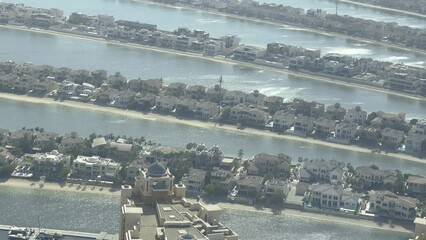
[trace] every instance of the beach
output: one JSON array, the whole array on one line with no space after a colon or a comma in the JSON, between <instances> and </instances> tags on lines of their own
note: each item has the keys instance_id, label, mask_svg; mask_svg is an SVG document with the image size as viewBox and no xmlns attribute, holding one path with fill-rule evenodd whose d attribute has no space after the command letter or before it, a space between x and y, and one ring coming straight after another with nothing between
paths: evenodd
<instances>
[{"instance_id":1,"label":"beach","mask_svg":"<svg viewBox=\"0 0 426 240\"><path fill-rule=\"evenodd\" d=\"M10 178L5 181L0 181L0 187L6 187L21 188L39 190L61 191L74 192L79 192L97 194L110 195L114 195L119 196L121 192L117 189L109 187L105 187L88 185L85 187L78 184L67 183L45 182L41 187L39 181L33 181L24 179Z\"/></svg>"},{"instance_id":2,"label":"beach","mask_svg":"<svg viewBox=\"0 0 426 240\"><path fill-rule=\"evenodd\" d=\"M149 4L159 5L160 6L178 9L183 9L187 10L200 12L213 15L238 19L253 22L267 24L287 28L293 27L297 27L299 31L305 31L323 35L332 37L336 37L358 41L364 43L385 46L391 48L410 52L414 52L419 54L426 55L426 50L417 49L404 47L399 45L372 40L350 36L348 35L336 33L331 33L307 27L289 23L280 23L273 21L261 19L250 17L242 16L235 14L220 12L216 10L212 9L205 9L195 8L190 6L184 5L180 5L178 6L170 4L156 2L149 0L132 0L138 2Z\"/></svg>"},{"instance_id":3,"label":"beach","mask_svg":"<svg viewBox=\"0 0 426 240\"><path fill-rule=\"evenodd\" d=\"M18 95L7 93L0 93L0 98L17 101L40 104L52 104L60 106L76 108L113 114L135 119L154 121L159 121L167 123L173 123L214 130L217 129L243 134L247 134L270 137L280 139L284 139L288 140L320 145L349 151L364 153L371 153L371 149L364 148L356 146L346 145L334 143L313 139L289 135L283 135L273 132L251 128L238 129L236 125L225 124L221 125L213 122L208 122L186 119L179 119L169 115L163 115L152 113L144 113L136 111L124 109L120 109L111 107L94 105L94 104L69 101L56 101L50 98L44 98L30 97L23 95ZM426 163L426 160L423 160L410 155L399 153L388 153L385 155L396 159L397 160L402 160L420 163Z\"/></svg>"},{"instance_id":4,"label":"beach","mask_svg":"<svg viewBox=\"0 0 426 240\"><path fill-rule=\"evenodd\" d=\"M226 58L222 56L209 57L196 53L178 51L171 49L167 49L145 45L130 43L125 43L118 41L108 40L98 37L93 37L48 30L40 29L33 29L22 26L0 25L0 27L10 29L38 33L43 34L47 34L78 39L87 40L127 47L175 55L205 60L225 64L263 70L280 73L284 73L293 76L306 78L312 80L330 83L338 85L382 93L383 93L406 98L425 101L426 97L414 95L406 93L393 91L382 88L354 83L350 83L330 78L327 78L310 74L292 71L285 69L270 67L247 62L236 61L230 58Z\"/></svg>"}]
</instances>

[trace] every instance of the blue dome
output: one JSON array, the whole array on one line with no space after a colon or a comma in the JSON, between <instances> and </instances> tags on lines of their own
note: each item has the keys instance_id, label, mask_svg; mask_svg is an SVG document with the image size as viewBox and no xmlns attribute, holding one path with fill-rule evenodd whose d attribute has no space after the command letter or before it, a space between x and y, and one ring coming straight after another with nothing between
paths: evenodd
<instances>
[{"instance_id":1,"label":"blue dome","mask_svg":"<svg viewBox=\"0 0 426 240\"><path fill-rule=\"evenodd\" d=\"M166 175L167 171L167 169L160 163L158 162L154 162L156 163L151 164L148 169L147 172L149 176L158 177Z\"/></svg>"}]
</instances>

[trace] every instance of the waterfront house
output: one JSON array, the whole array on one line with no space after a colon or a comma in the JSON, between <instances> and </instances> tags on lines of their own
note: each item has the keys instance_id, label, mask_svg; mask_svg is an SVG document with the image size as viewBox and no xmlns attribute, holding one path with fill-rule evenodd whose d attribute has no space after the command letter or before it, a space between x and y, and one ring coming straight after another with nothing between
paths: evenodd
<instances>
[{"instance_id":1,"label":"waterfront house","mask_svg":"<svg viewBox=\"0 0 426 240\"><path fill-rule=\"evenodd\" d=\"M151 162L152 163L156 161L166 164L173 164L171 163L182 161L184 157L184 153L186 152L186 149L178 147L166 146L161 146L150 150L145 150L140 153L140 158L145 161L147 162Z\"/></svg>"},{"instance_id":2,"label":"waterfront house","mask_svg":"<svg viewBox=\"0 0 426 240\"><path fill-rule=\"evenodd\" d=\"M306 182L316 182L314 181L327 182L333 184L340 184L344 183L347 174L344 169L346 165L342 162L339 162L335 160L326 161L322 160L316 160L310 160L304 163L299 173L300 180Z\"/></svg>"},{"instance_id":3,"label":"waterfront house","mask_svg":"<svg viewBox=\"0 0 426 240\"><path fill-rule=\"evenodd\" d=\"M238 194L241 195L249 197L254 197L257 193L261 191L263 186L263 177L259 176L248 175L246 176L242 176L236 181L236 185L238 190Z\"/></svg>"},{"instance_id":4,"label":"waterfront house","mask_svg":"<svg viewBox=\"0 0 426 240\"><path fill-rule=\"evenodd\" d=\"M207 101L214 102L218 102L222 99L223 95L228 91L226 89L222 88L217 84L215 86L211 88L207 88L206 91L206 96L205 96Z\"/></svg>"},{"instance_id":5,"label":"waterfront house","mask_svg":"<svg viewBox=\"0 0 426 240\"><path fill-rule=\"evenodd\" d=\"M56 150L52 150L54 151L44 153L28 154L23 155L24 161L32 163L32 168L33 173L37 176L46 176L48 180L59 180L60 175L63 170L70 167L71 161L71 156L61 154Z\"/></svg>"},{"instance_id":6,"label":"waterfront house","mask_svg":"<svg viewBox=\"0 0 426 240\"><path fill-rule=\"evenodd\" d=\"M409 176L406 182L406 188L408 193L415 195L421 195L426 194L426 178L418 176Z\"/></svg>"},{"instance_id":7,"label":"waterfront house","mask_svg":"<svg viewBox=\"0 0 426 240\"><path fill-rule=\"evenodd\" d=\"M412 154L416 154L420 153L420 152L425 149L422 148L424 143L426 140L426 135L414 134L410 135L408 135L405 139L405 151Z\"/></svg>"},{"instance_id":8,"label":"waterfront house","mask_svg":"<svg viewBox=\"0 0 426 240\"><path fill-rule=\"evenodd\" d=\"M150 109L155 106L157 96L153 94L147 94L137 93L134 98L135 103L139 106L141 110L146 110Z\"/></svg>"},{"instance_id":9,"label":"waterfront house","mask_svg":"<svg viewBox=\"0 0 426 240\"><path fill-rule=\"evenodd\" d=\"M223 41L210 39L210 40L207 41L204 49L204 53L205 55L214 56L221 53L224 48L225 44Z\"/></svg>"},{"instance_id":10,"label":"waterfront house","mask_svg":"<svg viewBox=\"0 0 426 240\"><path fill-rule=\"evenodd\" d=\"M344 189L342 185L320 184L314 184L309 186L308 193L304 195L309 196L306 198L311 200L310 202L312 206L320 208L327 209L342 210L340 209L355 211L357 207L359 201L360 195L356 193L352 193L350 189Z\"/></svg>"},{"instance_id":11,"label":"waterfront house","mask_svg":"<svg viewBox=\"0 0 426 240\"><path fill-rule=\"evenodd\" d=\"M326 119L335 120L339 120L339 121L343 120L345 115L346 115L346 109L341 107L340 104L336 103L336 104L327 107L324 116Z\"/></svg>"},{"instance_id":12,"label":"waterfront house","mask_svg":"<svg viewBox=\"0 0 426 240\"><path fill-rule=\"evenodd\" d=\"M345 116L344 115L344 120L348 122L360 124L364 123L367 118L367 112L362 110L360 106L356 106L355 108L348 109Z\"/></svg>"},{"instance_id":13,"label":"waterfront house","mask_svg":"<svg viewBox=\"0 0 426 240\"><path fill-rule=\"evenodd\" d=\"M194 149L196 150L190 150L194 152L196 156L195 160L195 164L196 168L201 169L206 169L208 170L213 168L214 167L219 167L224 157L224 155L222 151L218 146L214 146L209 149L208 149L205 145L201 144Z\"/></svg>"},{"instance_id":14,"label":"waterfront house","mask_svg":"<svg viewBox=\"0 0 426 240\"><path fill-rule=\"evenodd\" d=\"M5 164L11 163L17 159L8 149L1 147L0 148L0 166L4 165Z\"/></svg>"},{"instance_id":15,"label":"waterfront house","mask_svg":"<svg viewBox=\"0 0 426 240\"><path fill-rule=\"evenodd\" d=\"M258 90L254 90L254 91L247 95L245 100L245 104L249 104L247 105L262 107L265 99L266 97L266 95L259 93L259 91Z\"/></svg>"},{"instance_id":16,"label":"waterfront house","mask_svg":"<svg viewBox=\"0 0 426 240\"><path fill-rule=\"evenodd\" d=\"M273 126L274 130L279 131L284 131L292 127L295 121L295 117L294 113L290 113L284 110L280 110L275 113L273 117Z\"/></svg>"},{"instance_id":17,"label":"waterfront house","mask_svg":"<svg viewBox=\"0 0 426 240\"><path fill-rule=\"evenodd\" d=\"M389 128L385 128L382 132L382 144L383 144L394 149L400 146L402 143L404 139L404 132L402 131Z\"/></svg>"},{"instance_id":18,"label":"waterfront house","mask_svg":"<svg viewBox=\"0 0 426 240\"><path fill-rule=\"evenodd\" d=\"M426 120L420 120L413 126L412 127L409 132L409 135L419 134L420 135L426 135Z\"/></svg>"},{"instance_id":19,"label":"waterfront house","mask_svg":"<svg viewBox=\"0 0 426 240\"><path fill-rule=\"evenodd\" d=\"M315 135L325 137L329 135L330 133L335 131L336 123L336 122L337 121L324 118L317 118L314 123L315 131Z\"/></svg>"},{"instance_id":20,"label":"waterfront house","mask_svg":"<svg viewBox=\"0 0 426 240\"><path fill-rule=\"evenodd\" d=\"M363 126L358 126L356 133L356 137L357 135L358 137L359 142L370 145L370 146L374 146L377 144L381 137L382 131L378 128Z\"/></svg>"},{"instance_id":21,"label":"waterfront house","mask_svg":"<svg viewBox=\"0 0 426 240\"><path fill-rule=\"evenodd\" d=\"M415 212L417 200L414 198L402 196L397 195L389 191L377 191L371 190L369 193L369 203L370 201L369 209L367 211L375 213L380 216L382 216L400 219L413 221L416 215L416 210Z\"/></svg>"},{"instance_id":22,"label":"waterfront house","mask_svg":"<svg viewBox=\"0 0 426 240\"><path fill-rule=\"evenodd\" d=\"M159 96L156 98L155 109L162 112L169 112L175 109L178 99L176 97L172 96Z\"/></svg>"},{"instance_id":23,"label":"waterfront house","mask_svg":"<svg viewBox=\"0 0 426 240\"><path fill-rule=\"evenodd\" d=\"M337 123L335 130L335 139L338 141L348 144L351 140L355 139L355 135L357 130L358 125L353 123L346 122L342 122L338 124Z\"/></svg>"},{"instance_id":24,"label":"waterfront house","mask_svg":"<svg viewBox=\"0 0 426 240\"><path fill-rule=\"evenodd\" d=\"M314 101L313 102L309 102L302 99L295 98L292 105L295 110L295 114L299 115L308 116L315 118L318 118L324 115L324 104L321 104Z\"/></svg>"},{"instance_id":25,"label":"waterfront house","mask_svg":"<svg viewBox=\"0 0 426 240\"><path fill-rule=\"evenodd\" d=\"M77 133L73 132L73 133L63 136L61 142L58 146L58 148L59 152L64 153L65 153L71 150L77 149L84 146L86 143L85 139L77 135Z\"/></svg>"},{"instance_id":26,"label":"waterfront house","mask_svg":"<svg viewBox=\"0 0 426 240\"><path fill-rule=\"evenodd\" d=\"M206 93L206 88L205 86L197 85L191 85L186 87L185 96L189 98L199 100L205 97Z\"/></svg>"},{"instance_id":27,"label":"waterfront house","mask_svg":"<svg viewBox=\"0 0 426 240\"><path fill-rule=\"evenodd\" d=\"M179 97L184 96L186 88L187 88L187 84L178 82L173 82L166 86L164 91L165 95L172 96L179 98Z\"/></svg>"},{"instance_id":28,"label":"waterfront house","mask_svg":"<svg viewBox=\"0 0 426 240\"><path fill-rule=\"evenodd\" d=\"M291 158L286 155L281 153L277 155L273 155L265 153L261 153L254 156L253 157L249 164L248 174L255 175L260 175L262 176L266 174L271 174L277 178L286 178L290 177L291 165Z\"/></svg>"},{"instance_id":29,"label":"waterfront house","mask_svg":"<svg viewBox=\"0 0 426 240\"><path fill-rule=\"evenodd\" d=\"M57 143L56 142L58 135L57 133L45 132L35 132L33 136L33 150L36 151L50 151L57 148L56 147Z\"/></svg>"},{"instance_id":30,"label":"waterfront house","mask_svg":"<svg viewBox=\"0 0 426 240\"><path fill-rule=\"evenodd\" d=\"M406 72L395 72L390 74L390 75L387 79L387 86L392 89L394 90L412 93L416 93L418 90L420 86L420 78L411 75Z\"/></svg>"},{"instance_id":31,"label":"waterfront house","mask_svg":"<svg viewBox=\"0 0 426 240\"><path fill-rule=\"evenodd\" d=\"M73 161L72 166L73 174L74 174L85 179L94 179L99 177L111 180L117 175L120 169L120 164L115 162L111 159L107 158L102 158L98 156L82 156L80 155Z\"/></svg>"},{"instance_id":32,"label":"waterfront house","mask_svg":"<svg viewBox=\"0 0 426 240\"><path fill-rule=\"evenodd\" d=\"M236 177L236 175L230 171L219 168L214 168L211 172L210 183L212 184L216 184L220 185L222 191L226 193L232 189L235 185Z\"/></svg>"},{"instance_id":33,"label":"waterfront house","mask_svg":"<svg viewBox=\"0 0 426 240\"><path fill-rule=\"evenodd\" d=\"M5 73L0 73L0 88L4 90L9 90L13 87L15 82L18 81L19 77L17 74L13 73L3 74Z\"/></svg>"},{"instance_id":34,"label":"waterfront house","mask_svg":"<svg viewBox=\"0 0 426 240\"><path fill-rule=\"evenodd\" d=\"M335 61L326 61L325 64L324 68L324 72L329 74L336 75L341 75L342 71L343 72L345 65L346 64Z\"/></svg>"},{"instance_id":35,"label":"waterfront house","mask_svg":"<svg viewBox=\"0 0 426 240\"><path fill-rule=\"evenodd\" d=\"M186 187L187 192L189 195L196 196L200 194L204 187L205 183L206 171L200 169L190 168L188 173L184 174L182 178L182 182Z\"/></svg>"},{"instance_id":36,"label":"waterfront house","mask_svg":"<svg viewBox=\"0 0 426 240\"><path fill-rule=\"evenodd\" d=\"M113 88L117 89L121 89L127 86L127 78L122 75L118 72L117 72L113 75L109 75L107 79L107 83Z\"/></svg>"},{"instance_id":37,"label":"waterfront house","mask_svg":"<svg viewBox=\"0 0 426 240\"><path fill-rule=\"evenodd\" d=\"M195 116L200 119L211 119L218 111L218 106L216 103L212 102L197 102L195 110Z\"/></svg>"},{"instance_id":38,"label":"waterfront house","mask_svg":"<svg viewBox=\"0 0 426 240\"><path fill-rule=\"evenodd\" d=\"M381 170L368 166L363 166L355 168L356 176L362 180L364 187L381 186L384 184L395 184L397 175L397 172L393 170Z\"/></svg>"},{"instance_id":39,"label":"waterfront house","mask_svg":"<svg viewBox=\"0 0 426 240\"><path fill-rule=\"evenodd\" d=\"M251 46L240 46L242 47L238 47L233 50L233 58L237 60L246 61L254 61L255 59L264 55L264 50Z\"/></svg>"},{"instance_id":40,"label":"waterfront house","mask_svg":"<svg viewBox=\"0 0 426 240\"><path fill-rule=\"evenodd\" d=\"M91 147L93 148L102 147L107 145L107 143L104 137L98 137L100 138L95 138L92 140Z\"/></svg>"},{"instance_id":41,"label":"waterfront house","mask_svg":"<svg viewBox=\"0 0 426 240\"><path fill-rule=\"evenodd\" d=\"M133 105L136 93L132 91L128 90L123 90L125 91L120 91L116 93L113 99L110 103L110 105L121 108L127 108L132 105Z\"/></svg>"},{"instance_id":42,"label":"waterfront house","mask_svg":"<svg viewBox=\"0 0 426 240\"><path fill-rule=\"evenodd\" d=\"M287 180L273 179L272 179L265 181L264 187L265 189L265 196L270 199L275 196L281 196L283 197L282 201L286 197L291 189L291 182L290 182Z\"/></svg>"},{"instance_id":43,"label":"waterfront house","mask_svg":"<svg viewBox=\"0 0 426 240\"><path fill-rule=\"evenodd\" d=\"M302 136L306 136L312 132L314 128L314 123L315 119L311 117L305 116L300 116L298 115L294 123L294 134Z\"/></svg>"},{"instance_id":44,"label":"waterfront house","mask_svg":"<svg viewBox=\"0 0 426 240\"><path fill-rule=\"evenodd\" d=\"M6 148L22 147L21 146L22 143L26 138L29 142L32 136L32 132L28 130L22 129L24 130L12 131L14 132L9 132L8 136L5 139L5 143Z\"/></svg>"},{"instance_id":45,"label":"waterfront house","mask_svg":"<svg viewBox=\"0 0 426 240\"><path fill-rule=\"evenodd\" d=\"M271 110L274 111L278 110L282 106L284 99L283 97L275 96L266 96L263 101L263 106L269 110L271 113Z\"/></svg>"},{"instance_id":46,"label":"waterfront house","mask_svg":"<svg viewBox=\"0 0 426 240\"><path fill-rule=\"evenodd\" d=\"M381 118L383 126L388 127L396 127L407 124L405 122L405 113L401 113L395 114L391 113L387 113L380 111L378 111L377 113L376 111L377 117Z\"/></svg>"},{"instance_id":47,"label":"waterfront house","mask_svg":"<svg viewBox=\"0 0 426 240\"><path fill-rule=\"evenodd\" d=\"M109 147L115 151L113 151L114 157L118 160L125 161L128 157L133 148L138 146L128 143L122 139L118 139L117 141L112 141L109 143Z\"/></svg>"},{"instance_id":48,"label":"waterfront house","mask_svg":"<svg viewBox=\"0 0 426 240\"><path fill-rule=\"evenodd\" d=\"M128 83L128 88L133 91L136 92L148 93L156 95L160 92L163 86L163 82L162 79L150 79L144 80L138 79L130 80Z\"/></svg>"},{"instance_id":49,"label":"waterfront house","mask_svg":"<svg viewBox=\"0 0 426 240\"><path fill-rule=\"evenodd\" d=\"M178 115L185 116L192 116L192 115L196 109L196 104L197 106L198 101L194 99L179 99L176 104L176 112Z\"/></svg>"},{"instance_id":50,"label":"waterfront house","mask_svg":"<svg viewBox=\"0 0 426 240\"><path fill-rule=\"evenodd\" d=\"M134 181L136 177L140 175L141 170L146 168L149 166L146 161L139 159L132 161L126 168L126 176L128 180Z\"/></svg>"},{"instance_id":51,"label":"waterfront house","mask_svg":"<svg viewBox=\"0 0 426 240\"><path fill-rule=\"evenodd\" d=\"M262 110L255 108L249 107L243 104L238 104L240 105L232 106L229 119L231 122L245 124L252 126L262 127L265 125L268 115L267 113Z\"/></svg>"},{"instance_id":52,"label":"waterfront house","mask_svg":"<svg viewBox=\"0 0 426 240\"><path fill-rule=\"evenodd\" d=\"M236 91L227 91L224 95L222 99L222 102L232 105L232 106L244 103L247 96L248 95L244 92L234 90Z\"/></svg>"}]
</instances>

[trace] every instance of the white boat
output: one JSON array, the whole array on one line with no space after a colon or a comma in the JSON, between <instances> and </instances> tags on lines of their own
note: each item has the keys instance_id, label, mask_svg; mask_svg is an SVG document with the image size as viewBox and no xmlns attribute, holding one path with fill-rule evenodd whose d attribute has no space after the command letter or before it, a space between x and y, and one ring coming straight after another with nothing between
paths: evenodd
<instances>
[{"instance_id":1,"label":"white boat","mask_svg":"<svg viewBox=\"0 0 426 240\"><path fill-rule=\"evenodd\" d=\"M30 239L33 234L34 236L35 231L31 229L18 227L13 227L9 230L8 235L8 239L11 240L26 240Z\"/></svg>"}]
</instances>

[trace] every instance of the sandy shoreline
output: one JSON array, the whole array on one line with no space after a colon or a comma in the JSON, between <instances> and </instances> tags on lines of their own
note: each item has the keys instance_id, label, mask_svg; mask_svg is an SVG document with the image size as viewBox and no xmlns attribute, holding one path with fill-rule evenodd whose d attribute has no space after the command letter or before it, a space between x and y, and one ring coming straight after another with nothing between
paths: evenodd
<instances>
[{"instance_id":1,"label":"sandy shoreline","mask_svg":"<svg viewBox=\"0 0 426 240\"><path fill-rule=\"evenodd\" d=\"M415 17L426 18L426 15L419 13L408 11L396 9L384 7L376 5L372 5L372 4L358 2L350 0L340 0L340 2L342 2L350 4L357 5L369 8L381 10L398 13L406 15L414 16Z\"/></svg>"},{"instance_id":2,"label":"sandy shoreline","mask_svg":"<svg viewBox=\"0 0 426 240\"><path fill-rule=\"evenodd\" d=\"M58 183L46 182L43 187L39 187L38 182L21 179L10 178L6 181L0 183L0 187L8 187L28 189L54 191L63 191L77 193L99 194L116 196L120 196L120 191L113 191L109 188L106 188L87 186L85 190L78 188L78 184L69 185L71 184L62 185ZM278 214L306 218L317 220L339 223L354 225L371 228L406 233L412 233L411 230L399 225L392 225L385 223L380 223L368 220L360 220L348 218L329 215L306 212L290 209L285 209ZM245 205L222 202L215 204L225 209L248 211L261 213L276 214L272 209L268 208L257 209L253 206L249 206Z\"/></svg>"},{"instance_id":3,"label":"sandy shoreline","mask_svg":"<svg viewBox=\"0 0 426 240\"><path fill-rule=\"evenodd\" d=\"M229 58L224 58L223 56L209 57L203 56L199 54L187 52L183 52L171 49L165 49L151 46L129 43L124 43L117 41L109 41L101 38L78 35L48 30L36 29L30 29L26 27L7 25L0 25L0 27L10 29L38 33L43 34L47 34L78 39L87 40L122 46L169 54L205 60L225 64L230 64L236 66L241 66L255 69L259 69L279 73L284 73L293 76L300 77L312 80L330 83L337 85L372 91L416 100L426 101L425 97L413 95L405 93L387 90L387 89L354 83L349 83L329 78L292 71L285 69L271 67L245 62L236 61Z\"/></svg>"},{"instance_id":4,"label":"sandy shoreline","mask_svg":"<svg viewBox=\"0 0 426 240\"><path fill-rule=\"evenodd\" d=\"M41 188L38 181L34 181L22 179L10 178L6 181L0 181L0 187L6 187L21 188L39 190L61 191L86 193L97 194L109 195L120 196L120 191L117 190L110 187L104 187L88 185L84 188L85 187L78 184L74 184L68 183L64 184L53 182L45 182Z\"/></svg>"},{"instance_id":5,"label":"sandy shoreline","mask_svg":"<svg viewBox=\"0 0 426 240\"><path fill-rule=\"evenodd\" d=\"M152 113L146 114L136 111L96 105L87 103L68 101L59 102L49 98L41 98L31 97L6 93L0 93L0 98L17 101L42 104L53 104L61 106L76 108L124 116L135 119L154 121L158 121L166 123L175 123L195 127L214 130L217 129L244 134L247 134L296 141L339 149L356 152L372 154L371 149L363 148L356 146L346 145L328 142L319 140L288 135L280 135L274 132L272 132L250 128L246 128L242 130L238 129L235 125L229 125L227 124L221 125L211 122L207 122L195 120L183 119L179 119L169 115L163 115ZM410 155L399 153L389 153L385 155L397 159L420 163L426 163L426 160L423 160Z\"/></svg>"},{"instance_id":6,"label":"sandy shoreline","mask_svg":"<svg viewBox=\"0 0 426 240\"><path fill-rule=\"evenodd\" d=\"M336 37L353 40L365 43L384 46L390 48L411 52L414 52L419 54L426 55L426 50L417 49L401 46L394 44L386 43L373 40L360 38L342 34L336 33L331 33L311 28L289 23L279 23L274 21L266 20L250 17L242 16L235 14L221 12L214 10L210 10L200 9L185 5L177 6L170 4L155 2L148 0L132 0L135 2L157 5L170 8L179 9L183 9L191 11L195 11L213 15L243 20L253 22L260 23L282 27L288 28L293 27L300 28L299 31L305 31L332 37Z\"/></svg>"},{"instance_id":7,"label":"sandy shoreline","mask_svg":"<svg viewBox=\"0 0 426 240\"><path fill-rule=\"evenodd\" d=\"M299 210L289 209L284 209L278 214L296 217L305 218L322 221L344 224L353 225L375 229L398 232L403 233L408 233L412 234L414 232L401 225L377 222L371 220L361 219L355 219L324 214L318 213L304 212ZM277 214L273 209L267 208L257 209L253 206L249 206L245 205L228 203L215 203L219 206L224 209L238 210L254 212L260 213Z\"/></svg>"}]
</instances>

